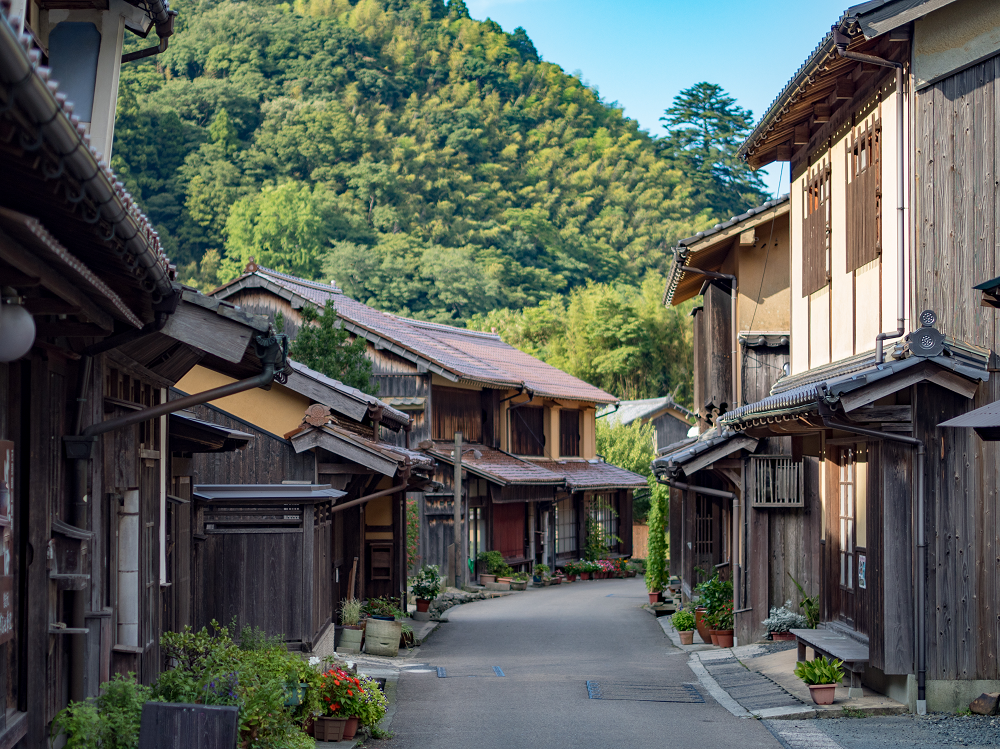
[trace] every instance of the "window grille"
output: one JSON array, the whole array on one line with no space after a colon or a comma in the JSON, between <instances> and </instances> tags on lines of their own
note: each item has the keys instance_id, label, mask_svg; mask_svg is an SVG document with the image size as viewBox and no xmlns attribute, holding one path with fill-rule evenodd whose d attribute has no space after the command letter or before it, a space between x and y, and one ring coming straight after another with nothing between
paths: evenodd
<instances>
[{"instance_id":1,"label":"window grille","mask_svg":"<svg viewBox=\"0 0 1000 749\"><path fill-rule=\"evenodd\" d=\"M830 279L830 181L831 173L829 162L819 165L807 175L803 190L803 246L802 295L807 296L825 287Z\"/></svg>"},{"instance_id":2,"label":"window grille","mask_svg":"<svg viewBox=\"0 0 1000 749\"><path fill-rule=\"evenodd\" d=\"M559 412L560 418L560 456L580 456L580 412L576 410L568 410L564 409Z\"/></svg>"},{"instance_id":3,"label":"window grille","mask_svg":"<svg viewBox=\"0 0 1000 749\"><path fill-rule=\"evenodd\" d=\"M847 271L851 272L875 260L881 253L881 124L879 120L870 120L857 127L848 140L846 178L847 240Z\"/></svg>"},{"instance_id":4,"label":"window grille","mask_svg":"<svg viewBox=\"0 0 1000 749\"><path fill-rule=\"evenodd\" d=\"M577 527L574 501L571 497L560 501L556 505L556 549L558 554L567 553L576 551L577 545Z\"/></svg>"},{"instance_id":5,"label":"window grille","mask_svg":"<svg viewBox=\"0 0 1000 749\"><path fill-rule=\"evenodd\" d=\"M751 456L748 463L747 480L747 494L753 507L766 508L803 507L804 501L803 463L787 456L773 455Z\"/></svg>"}]
</instances>

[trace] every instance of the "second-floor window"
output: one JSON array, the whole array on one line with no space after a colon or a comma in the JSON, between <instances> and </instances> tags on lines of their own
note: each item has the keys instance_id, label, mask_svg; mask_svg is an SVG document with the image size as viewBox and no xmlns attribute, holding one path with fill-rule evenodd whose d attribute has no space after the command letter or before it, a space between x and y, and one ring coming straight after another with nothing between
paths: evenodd
<instances>
[{"instance_id":1,"label":"second-floor window","mask_svg":"<svg viewBox=\"0 0 1000 749\"><path fill-rule=\"evenodd\" d=\"M560 456L580 456L580 412L576 410L560 410Z\"/></svg>"},{"instance_id":2,"label":"second-floor window","mask_svg":"<svg viewBox=\"0 0 1000 749\"><path fill-rule=\"evenodd\" d=\"M512 408L509 412L511 442L510 451L515 454L519 455L540 456L544 454L544 408L538 407L523 407Z\"/></svg>"},{"instance_id":3,"label":"second-floor window","mask_svg":"<svg viewBox=\"0 0 1000 749\"><path fill-rule=\"evenodd\" d=\"M854 129L848 140L846 200L847 222L846 232L847 252L847 271L851 272L875 260L881 253L881 125L879 120L869 119Z\"/></svg>"},{"instance_id":4,"label":"second-floor window","mask_svg":"<svg viewBox=\"0 0 1000 749\"><path fill-rule=\"evenodd\" d=\"M802 295L807 296L825 287L830 280L830 163L826 161L818 164L809 171L804 185L803 218L803 244Z\"/></svg>"},{"instance_id":5,"label":"second-floor window","mask_svg":"<svg viewBox=\"0 0 1000 749\"><path fill-rule=\"evenodd\" d=\"M482 438L482 399L479 391L442 387L434 387L432 393L433 440L453 440L455 432L461 431L466 442L480 442Z\"/></svg>"}]
</instances>

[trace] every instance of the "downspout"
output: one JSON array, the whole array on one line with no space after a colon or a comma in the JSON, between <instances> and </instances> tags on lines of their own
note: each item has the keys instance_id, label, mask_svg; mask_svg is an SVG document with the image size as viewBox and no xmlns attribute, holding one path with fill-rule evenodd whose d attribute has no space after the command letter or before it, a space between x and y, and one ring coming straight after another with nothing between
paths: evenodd
<instances>
[{"instance_id":1,"label":"downspout","mask_svg":"<svg viewBox=\"0 0 1000 749\"><path fill-rule=\"evenodd\" d=\"M830 428L882 439L904 443L916 448L917 462L916 471L917 475L916 532L917 562L917 589L914 607L917 630L917 692L916 710L918 715L926 715L926 632L925 609L926 588L925 584L926 570L925 507L925 490L924 477L926 457L925 443L919 439L894 433L888 433L833 421L824 418L824 425Z\"/></svg>"},{"instance_id":2,"label":"downspout","mask_svg":"<svg viewBox=\"0 0 1000 749\"><path fill-rule=\"evenodd\" d=\"M726 280L730 281L731 303L731 329L733 347L731 353L731 372L732 388L730 410L732 410L740 405L740 399L737 392L738 388L738 341L737 318L738 288L738 278L734 275L703 270L688 266L682 266L681 270L685 272L704 276L711 279Z\"/></svg>"},{"instance_id":3,"label":"downspout","mask_svg":"<svg viewBox=\"0 0 1000 749\"><path fill-rule=\"evenodd\" d=\"M904 301L905 287L904 265L905 259L904 228L905 203L904 196L905 181L904 168L905 155L904 140L904 126L903 64L889 60L865 54L847 51L849 37L840 31L839 26L834 26L833 31L837 52L840 57L874 65L895 69L896 96L897 154L896 163L897 203L897 331L890 333L880 332L876 338L876 357L875 362L878 366L884 362L884 341L902 337L905 332L905 305Z\"/></svg>"},{"instance_id":4,"label":"downspout","mask_svg":"<svg viewBox=\"0 0 1000 749\"><path fill-rule=\"evenodd\" d=\"M156 26L156 31L159 38L158 45L122 55L121 64L156 55L165 51L168 46L168 39L174 32L174 20L178 12L169 9L169 3L162 2L162 0L155 0L149 4L150 11Z\"/></svg>"}]
</instances>

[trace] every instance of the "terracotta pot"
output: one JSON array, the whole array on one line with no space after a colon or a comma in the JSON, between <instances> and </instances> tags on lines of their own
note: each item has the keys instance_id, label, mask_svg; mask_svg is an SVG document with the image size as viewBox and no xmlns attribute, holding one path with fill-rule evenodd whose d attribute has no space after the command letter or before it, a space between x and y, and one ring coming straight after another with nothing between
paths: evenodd
<instances>
[{"instance_id":1,"label":"terracotta pot","mask_svg":"<svg viewBox=\"0 0 1000 749\"><path fill-rule=\"evenodd\" d=\"M771 632L771 637L772 641L796 641L796 636L790 632Z\"/></svg>"},{"instance_id":2,"label":"terracotta pot","mask_svg":"<svg viewBox=\"0 0 1000 749\"><path fill-rule=\"evenodd\" d=\"M822 705L828 705L833 704L835 697L835 690L837 685L835 684L815 685L809 685L810 693L815 704Z\"/></svg>"},{"instance_id":3,"label":"terracotta pot","mask_svg":"<svg viewBox=\"0 0 1000 749\"><path fill-rule=\"evenodd\" d=\"M359 717L352 716L346 720L343 735L343 740L352 740L357 732Z\"/></svg>"},{"instance_id":4,"label":"terracotta pot","mask_svg":"<svg viewBox=\"0 0 1000 749\"><path fill-rule=\"evenodd\" d=\"M679 631L680 641L682 645L693 645L694 630L686 630L684 631Z\"/></svg>"},{"instance_id":5,"label":"terracotta pot","mask_svg":"<svg viewBox=\"0 0 1000 749\"><path fill-rule=\"evenodd\" d=\"M496 582L496 575L488 574L480 574L479 578L480 584L484 584L489 583Z\"/></svg>"},{"instance_id":6,"label":"terracotta pot","mask_svg":"<svg viewBox=\"0 0 1000 749\"><path fill-rule=\"evenodd\" d=\"M658 603L662 594L659 590L656 592L648 592L650 606L651 605Z\"/></svg>"},{"instance_id":7,"label":"terracotta pot","mask_svg":"<svg viewBox=\"0 0 1000 749\"><path fill-rule=\"evenodd\" d=\"M718 646L718 635L716 630L711 630L710 628L709 633L709 639L710 643L714 646Z\"/></svg>"},{"instance_id":8,"label":"terracotta pot","mask_svg":"<svg viewBox=\"0 0 1000 749\"><path fill-rule=\"evenodd\" d=\"M591 576L591 572L581 572L580 575L581 580L589 580Z\"/></svg>"},{"instance_id":9,"label":"terracotta pot","mask_svg":"<svg viewBox=\"0 0 1000 749\"><path fill-rule=\"evenodd\" d=\"M327 741L338 742L342 740L344 736L344 730L347 722L347 718L338 718L320 717L315 720L314 734L317 741Z\"/></svg>"},{"instance_id":10,"label":"terracotta pot","mask_svg":"<svg viewBox=\"0 0 1000 749\"><path fill-rule=\"evenodd\" d=\"M508 584L513 581L513 578L509 577L497 577L496 582L501 583L501 584L506 583Z\"/></svg>"},{"instance_id":11,"label":"terracotta pot","mask_svg":"<svg viewBox=\"0 0 1000 749\"><path fill-rule=\"evenodd\" d=\"M577 577L577 575L575 574L571 574L567 576L567 581L570 582L575 582Z\"/></svg>"},{"instance_id":12,"label":"terracotta pot","mask_svg":"<svg viewBox=\"0 0 1000 749\"><path fill-rule=\"evenodd\" d=\"M734 630L717 630L715 636L716 644L722 648L732 648L734 644Z\"/></svg>"},{"instance_id":13,"label":"terracotta pot","mask_svg":"<svg viewBox=\"0 0 1000 749\"><path fill-rule=\"evenodd\" d=\"M428 612L430 603L431 601L428 599L416 598L416 610L421 613Z\"/></svg>"},{"instance_id":14,"label":"terracotta pot","mask_svg":"<svg viewBox=\"0 0 1000 749\"><path fill-rule=\"evenodd\" d=\"M706 643L710 643L711 639L708 626L704 621L704 617L705 611L704 607L697 607L695 611L696 628L700 638Z\"/></svg>"}]
</instances>

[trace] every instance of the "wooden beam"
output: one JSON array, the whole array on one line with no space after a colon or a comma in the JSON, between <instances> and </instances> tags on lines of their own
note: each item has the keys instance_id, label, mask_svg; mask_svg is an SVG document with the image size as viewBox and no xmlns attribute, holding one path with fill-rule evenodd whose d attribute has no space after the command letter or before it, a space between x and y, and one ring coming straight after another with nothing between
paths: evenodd
<instances>
[{"instance_id":1,"label":"wooden beam","mask_svg":"<svg viewBox=\"0 0 1000 749\"><path fill-rule=\"evenodd\" d=\"M825 104L816 104L813 109L813 114L809 125L816 123L825 123L829 121L832 114L832 109L829 105L824 103Z\"/></svg>"},{"instance_id":2,"label":"wooden beam","mask_svg":"<svg viewBox=\"0 0 1000 749\"><path fill-rule=\"evenodd\" d=\"M849 417L852 421L861 422L912 422L912 407L908 405L881 406L869 405L854 410Z\"/></svg>"},{"instance_id":3,"label":"wooden beam","mask_svg":"<svg viewBox=\"0 0 1000 749\"><path fill-rule=\"evenodd\" d=\"M52 293L66 301L79 307L83 316L104 330L96 335L103 336L114 329L113 319L80 291L78 287L38 258L4 232L0 231L0 257L15 268L30 277L36 278Z\"/></svg>"},{"instance_id":4,"label":"wooden beam","mask_svg":"<svg viewBox=\"0 0 1000 749\"><path fill-rule=\"evenodd\" d=\"M810 135L810 128L808 122L795 126L792 144L797 146L804 145L808 143Z\"/></svg>"},{"instance_id":5,"label":"wooden beam","mask_svg":"<svg viewBox=\"0 0 1000 749\"><path fill-rule=\"evenodd\" d=\"M73 338L104 338L109 332L99 326L86 323L78 323L66 321L61 321L56 323L36 323L36 337L41 338L56 338L60 337Z\"/></svg>"},{"instance_id":6,"label":"wooden beam","mask_svg":"<svg viewBox=\"0 0 1000 749\"><path fill-rule=\"evenodd\" d=\"M790 140L778 145L775 151L776 159L778 161L788 161L791 159L792 151L792 144Z\"/></svg>"},{"instance_id":7,"label":"wooden beam","mask_svg":"<svg viewBox=\"0 0 1000 749\"><path fill-rule=\"evenodd\" d=\"M33 315L45 315L76 314L80 312L80 308L76 305L59 298L51 298L35 297L35 298L24 298L24 307Z\"/></svg>"},{"instance_id":8,"label":"wooden beam","mask_svg":"<svg viewBox=\"0 0 1000 749\"><path fill-rule=\"evenodd\" d=\"M852 99L855 92L855 87L853 82L848 78L837 78L834 82L834 87L826 101L827 106L829 106L831 110Z\"/></svg>"}]
</instances>

